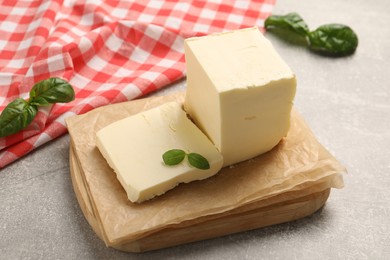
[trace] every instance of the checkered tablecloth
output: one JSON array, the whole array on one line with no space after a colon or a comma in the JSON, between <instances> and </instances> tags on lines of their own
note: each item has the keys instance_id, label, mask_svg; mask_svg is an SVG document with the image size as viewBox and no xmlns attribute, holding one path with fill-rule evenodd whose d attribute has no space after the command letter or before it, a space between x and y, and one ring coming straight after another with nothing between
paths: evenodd
<instances>
[{"instance_id":1,"label":"checkered tablecloth","mask_svg":"<svg viewBox=\"0 0 390 260\"><path fill-rule=\"evenodd\" d=\"M183 46L183 39L188 37L247 27L258 26L262 29L263 23L272 10L275 0L234 1L222 0L198 1L151 1L147 0L117 1L89 0L91 1L63 0L8 1L4 0L0 2L0 112L10 102L17 97L28 98L29 91L36 82L51 77L60 77L70 82L76 93L76 99L70 103L40 108L37 116L29 127L16 134L0 139L0 169L41 145L67 132L64 120L70 116L83 113L100 106L130 100L152 92L184 77L185 69Z\"/></svg>"}]
</instances>

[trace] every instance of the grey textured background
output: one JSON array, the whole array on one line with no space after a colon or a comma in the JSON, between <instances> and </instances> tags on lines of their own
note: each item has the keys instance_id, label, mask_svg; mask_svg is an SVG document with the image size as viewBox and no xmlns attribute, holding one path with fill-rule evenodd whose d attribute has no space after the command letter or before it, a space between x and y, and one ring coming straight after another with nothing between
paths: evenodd
<instances>
[{"instance_id":1,"label":"grey textured background","mask_svg":"<svg viewBox=\"0 0 390 260\"><path fill-rule=\"evenodd\" d=\"M0 259L239 259L390 259L390 253L390 104L389 84L390 60L390 1L385 0L369 1L360 0L336 1L304 0L300 1L278 0L273 14L280 14L295 11L303 16L311 28L330 22L338 22L350 25L357 32L360 42L356 54L350 57L337 59L318 56L298 45L287 43L271 33L266 34L286 61L297 74L298 88L295 104L322 144L346 166L349 172L345 179L346 187L341 190L333 190L325 207L310 217L293 222L142 254L129 254L106 248L94 233L83 216L74 195L69 174L68 152L69 136L64 136L39 149L0 171ZM180 84L161 91L160 95L184 87Z\"/></svg>"}]
</instances>

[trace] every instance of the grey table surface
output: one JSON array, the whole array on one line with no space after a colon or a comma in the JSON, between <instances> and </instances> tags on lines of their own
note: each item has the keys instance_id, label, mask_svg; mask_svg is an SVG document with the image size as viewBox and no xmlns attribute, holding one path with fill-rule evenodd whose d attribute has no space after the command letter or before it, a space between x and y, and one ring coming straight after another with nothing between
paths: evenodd
<instances>
[{"instance_id":1,"label":"grey table surface","mask_svg":"<svg viewBox=\"0 0 390 260\"><path fill-rule=\"evenodd\" d=\"M312 29L325 23L336 22L351 25L359 36L359 47L354 55L344 58L328 58L316 55L301 46L288 43L270 33L265 34L296 74L298 79L298 88L295 105L322 144L347 168L349 173L345 177L345 189L333 190L324 208L309 217L293 222L156 251L139 254L124 253L107 247L95 234L83 216L73 191L69 171L69 135L64 136L42 147L0 171L0 259L390 259L390 131L390 92L389 88L390 60L390 1L385 0L369 1L360 0L336 1L304 0L300 1L278 0L273 14L281 14L293 11L300 12ZM155 94L160 95L185 87L183 83L166 89Z\"/></svg>"}]
</instances>

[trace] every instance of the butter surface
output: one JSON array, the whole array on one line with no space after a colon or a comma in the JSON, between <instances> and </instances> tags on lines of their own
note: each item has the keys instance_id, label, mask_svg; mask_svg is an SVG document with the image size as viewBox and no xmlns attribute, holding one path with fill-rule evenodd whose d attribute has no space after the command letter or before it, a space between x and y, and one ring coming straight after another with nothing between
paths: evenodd
<instances>
[{"instance_id":1,"label":"butter surface","mask_svg":"<svg viewBox=\"0 0 390 260\"><path fill-rule=\"evenodd\" d=\"M277 53L268 40L255 28L250 28L200 37L185 39L185 52L187 71L187 89L185 103L185 109L196 123L210 138L224 157L224 166L240 162L254 157L270 150L287 134L290 124L290 114L296 89L296 82L295 75Z\"/></svg>"},{"instance_id":2,"label":"butter surface","mask_svg":"<svg viewBox=\"0 0 390 260\"><path fill-rule=\"evenodd\" d=\"M129 200L133 202L141 202L162 194L173 188L180 183L187 183L196 180L201 180L213 176L221 169L223 162L222 156L208 138L188 119L186 114L177 102L170 102L155 108L121 120L107 126L97 132L97 145L102 154L116 173L119 181L127 193ZM209 161L210 169L206 170L199 170L189 165L186 159L177 166L166 166L162 160L162 154L171 149L182 149L187 152L195 152L201 154Z\"/></svg>"}]
</instances>

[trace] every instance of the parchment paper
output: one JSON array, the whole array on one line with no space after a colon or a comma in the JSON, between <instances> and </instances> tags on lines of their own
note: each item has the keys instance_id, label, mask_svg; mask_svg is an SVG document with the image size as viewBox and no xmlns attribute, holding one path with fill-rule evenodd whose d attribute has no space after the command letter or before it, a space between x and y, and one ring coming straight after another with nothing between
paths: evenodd
<instances>
[{"instance_id":1,"label":"parchment paper","mask_svg":"<svg viewBox=\"0 0 390 260\"><path fill-rule=\"evenodd\" d=\"M293 199L330 188L343 188L342 174L347 171L315 138L306 124L296 111L292 110L291 127L289 133L272 151L247 161L223 169L215 176L205 180L180 185L174 189L152 200L139 204L133 204L127 198L126 193L116 178L115 174L100 153L95 144L95 133L104 126L123 118L169 101L183 102L184 92L169 96L143 99L102 107L83 115L68 118L67 123L73 146L84 176L86 187L97 219L101 224L107 245L134 240L172 225L206 220L224 212L233 211L250 204L263 206L282 200Z\"/></svg>"}]
</instances>

